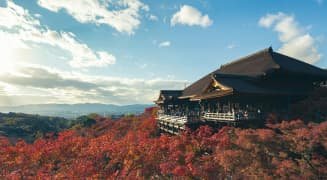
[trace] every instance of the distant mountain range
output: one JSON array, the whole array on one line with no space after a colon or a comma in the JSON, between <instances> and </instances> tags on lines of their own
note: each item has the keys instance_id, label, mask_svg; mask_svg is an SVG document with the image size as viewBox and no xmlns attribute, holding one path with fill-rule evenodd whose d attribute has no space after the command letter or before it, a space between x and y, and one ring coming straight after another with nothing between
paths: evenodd
<instances>
[{"instance_id":1,"label":"distant mountain range","mask_svg":"<svg viewBox=\"0 0 327 180\"><path fill-rule=\"evenodd\" d=\"M92 113L96 113L105 116L115 115L128 114L139 114L143 112L145 108L150 107L155 105L147 104L142 104L124 105L122 106L110 104L84 103L86 104L42 104L14 106L0 106L0 112L6 113L9 112L18 112L30 114L36 114L48 116L55 116L69 118L75 118L82 115L86 115Z\"/></svg>"}]
</instances>

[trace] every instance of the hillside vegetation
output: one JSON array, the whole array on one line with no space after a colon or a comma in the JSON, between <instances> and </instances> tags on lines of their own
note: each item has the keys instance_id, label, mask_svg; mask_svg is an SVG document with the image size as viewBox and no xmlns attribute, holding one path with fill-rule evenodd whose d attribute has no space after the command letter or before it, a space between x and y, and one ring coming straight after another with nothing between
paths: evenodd
<instances>
[{"instance_id":1,"label":"hillside vegetation","mask_svg":"<svg viewBox=\"0 0 327 180\"><path fill-rule=\"evenodd\" d=\"M46 133L56 133L70 127L70 122L64 118L54 117L43 116L27 114L19 113L0 113L0 135L10 137L11 141L15 141L20 138L21 138L28 142L32 142L37 138L43 137Z\"/></svg>"},{"instance_id":2,"label":"hillside vegetation","mask_svg":"<svg viewBox=\"0 0 327 180\"><path fill-rule=\"evenodd\" d=\"M200 179L224 179L228 178L239 179L319 179L327 176L327 121L317 124L312 123L306 124L301 120L297 120L275 124L268 124L266 129L243 129L231 127L224 127L215 133L211 128L204 126L193 132L189 131L177 136L161 135L157 132L154 109L147 109L143 115L125 117L117 121L114 121L97 116L92 117L96 121L87 127L77 127L61 132L56 136L50 136L36 140L32 145L22 141L12 144L5 138L0 139L0 179L17 179L31 177L38 177L42 179L56 178L61 179L69 178L122 179L169 179L173 178Z\"/></svg>"},{"instance_id":3,"label":"hillside vegetation","mask_svg":"<svg viewBox=\"0 0 327 180\"><path fill-rule=\"evenodd\" d=\"M95 119L98 115L94 114L90 114L86 116L81 116L75 119L71 119L69 120L64 118L58 117L53 117L36 115L20 113L0 113L0 136L4 136L10 139L11 142L15 142L20 139L22 139L28 143L31 143L37 139L42 138L50 134L54 136L58 134L58 132L69 129L74 129L76 130L82 128L89 127L96 123Z\"/></svg>"}]
</instances>

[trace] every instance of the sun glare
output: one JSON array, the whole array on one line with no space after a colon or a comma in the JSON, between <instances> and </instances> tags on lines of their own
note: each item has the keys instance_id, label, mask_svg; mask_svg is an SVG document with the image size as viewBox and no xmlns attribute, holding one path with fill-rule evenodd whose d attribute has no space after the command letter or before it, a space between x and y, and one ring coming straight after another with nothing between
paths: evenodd
<instances>
[{"instance_id":1,"label":"sun glare","mask_svg":"<svg viewBox=\"0 0 327 180\"><path fill-rule=\"evenodd\" d=\"M4 43L6 42L0 42L0 50L2 53L2 58L0 60L0 74L3 73L14 71L15 67L16 55L15 53L18 53L16 48L7 44Z\"/></svg>"}]
</instances>

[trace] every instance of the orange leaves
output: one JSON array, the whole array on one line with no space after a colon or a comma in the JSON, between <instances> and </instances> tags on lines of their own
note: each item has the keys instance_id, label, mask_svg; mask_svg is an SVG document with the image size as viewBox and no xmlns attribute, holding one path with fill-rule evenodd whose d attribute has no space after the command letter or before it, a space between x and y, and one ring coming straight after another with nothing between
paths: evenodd
<instances>
[{"instance_id":1,"label":"orange leaves","mask_svg":"<svg viewBox=\"0 0 327 180\"><path fill-rule=\"evenodd\" d=\"M297 172L297 167L296 169L297 165L291 160L284 160L278 164L276 172L277 173L281 175L283 175L283 177L286 177L293 176L294 179L294 176L299 175Z\"/></svg>"},{"instance_id":2,"label":"orange leaves","mask_svg":"<svg viewBox=\"0 0 327 180\"><path fill-rule=\"evenodd\" d=\"M180 166L180 165L176 167L175 167L172 172L174 175L178 176L182 176L182 177L187 175L187 168L184 166Z\"/></svg>"},{"instance_id":3,"label":"orange leaves","mask_svg":"<svg viewBox=\"0 0 327 180\"><path fill-rule=\"evenodd\" d=\"M213 133L212 127L211 129L209 126L201 126L200 128L196 130L195 135L201 138L210 137Z\"/></svg>"},{"instance_id":4,"label":"orange leaves","mask_svg":"<svg viewBox=\"0 0 327 180\"><path fill-rule=\"evenodd\" d=\"M242 152L238 150L225 150L219 153L216 153L216 157L215 158L220 165L224 168L226 172L233 172L233 171L240 163L243 159L242 158Z\"/></svg>"},{"instance_id":5,"label":"orange leaves","mask_svg":"<svg viewBox=\"0 0 327 180\"><path fill-rule=\"evenodd\" d=\"M269 129L258 129L257 132L260 141L265 142L273 141L275 137L275 132Z\"/></svg>"}]
</instances>

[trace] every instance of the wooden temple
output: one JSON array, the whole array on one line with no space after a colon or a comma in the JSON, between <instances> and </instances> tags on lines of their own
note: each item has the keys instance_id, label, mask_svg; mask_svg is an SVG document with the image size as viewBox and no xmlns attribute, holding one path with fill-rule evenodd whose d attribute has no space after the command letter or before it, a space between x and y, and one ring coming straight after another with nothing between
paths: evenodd
<instances>
[{"instance_id":1,"label":"wooden temple","mask_svg":"<svg viewBox=\"0 0 327 180\"><path fill-rule=\"evenodd\" d=\"M290 104L306 98L314 88L327 82L327 70L316 67L296 59L276 52L270 47L227 64L223 65L218 69L201 78L183 90L161 90L159 97L155 102L159 108L157 121L160 130L170 133L175 134L189 126L200 123L212 123L224 125L236 125L242 123L253 123L262 121L266 117L268 113L275 112L287 114Z\"/></svg>"}]
</instances>

